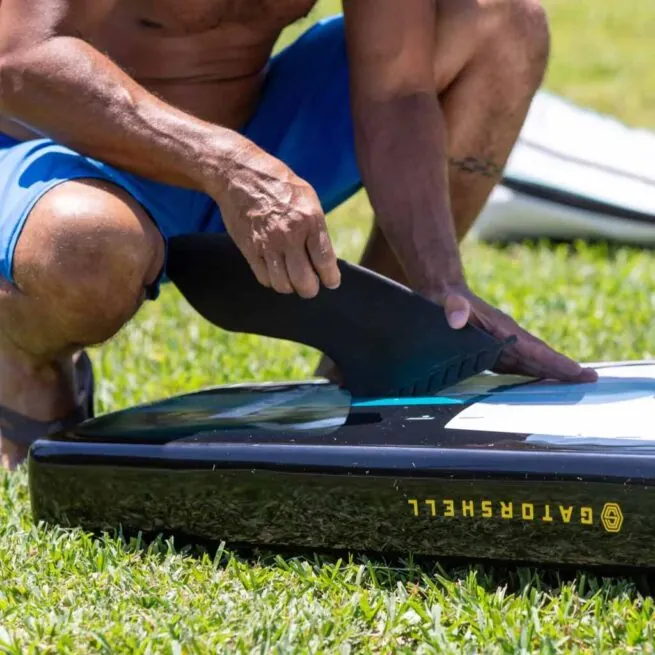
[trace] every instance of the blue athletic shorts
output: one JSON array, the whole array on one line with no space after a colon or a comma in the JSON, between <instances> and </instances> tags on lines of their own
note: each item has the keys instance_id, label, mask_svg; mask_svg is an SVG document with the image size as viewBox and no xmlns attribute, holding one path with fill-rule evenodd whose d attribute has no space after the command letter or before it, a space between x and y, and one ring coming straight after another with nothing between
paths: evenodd
<instances>
[{"instance_id":1,"label":"blue athletic shorts","mask_svg":"<svg viewBox=\"0 0 655 655\"><path fill-rule=\"evenodd\" d=\"M256 144L282 161L314 187L327 214L362 187L355 157L349 99L348 74L343 17L335 16L315 24L292 44L273 57L258 108L241 132ZM83 178L103 179L123 188L139 201L155 222L165 239L181 234L225 231L218 206L205 194L152 181L79 154L48 139L18 142L0 133L0 275L13 283L12 261L15 247L29 212L42 195L62 182ZM148 292L151 299L159 295L157 286Z\"/></svg>"}]
</instances>

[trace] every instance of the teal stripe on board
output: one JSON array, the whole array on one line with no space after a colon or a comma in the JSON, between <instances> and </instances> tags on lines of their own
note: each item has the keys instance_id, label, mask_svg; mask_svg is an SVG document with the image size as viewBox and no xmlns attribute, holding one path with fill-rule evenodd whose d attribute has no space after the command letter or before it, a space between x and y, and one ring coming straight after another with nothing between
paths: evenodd
<instances>
[{"instance_id":1,"label":"teal stripe on board","mask_svg":"<svg viewBox=\"0 0 655 655\"><path fill-rule=\"evenodd\" d=\"M436 396L434 397L416 397L394 398L382 398L357 401L353 401L352 405L355 407L383 407L406 406L423 406L446 405L455 405L464 404L464 401L447 397Z\"/></svg>"}]
</instances>

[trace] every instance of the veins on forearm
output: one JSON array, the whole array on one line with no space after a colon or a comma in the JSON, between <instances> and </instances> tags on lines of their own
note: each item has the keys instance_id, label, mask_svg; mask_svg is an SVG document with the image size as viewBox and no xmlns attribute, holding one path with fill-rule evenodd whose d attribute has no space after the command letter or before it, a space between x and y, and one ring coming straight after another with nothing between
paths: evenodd
<instances>
[{"instance_id":1,"label":"veins on forearm","mask_svg":"<svg viewBox=\"0 0 655 655\"><path fill-rule=\"evenodd\" d=\"M460 171L465 173L478 174L490 178L499 178L502 174L503 168L492 161L488 159L470 156L460 158L449 157L449 163Z\"/></svg>"}]
</instances>

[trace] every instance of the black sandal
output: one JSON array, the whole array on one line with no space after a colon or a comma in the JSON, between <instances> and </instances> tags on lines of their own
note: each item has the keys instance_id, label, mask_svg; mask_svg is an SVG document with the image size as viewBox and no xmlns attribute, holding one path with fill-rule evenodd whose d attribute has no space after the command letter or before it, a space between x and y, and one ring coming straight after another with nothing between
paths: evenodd
<instances>
[{"instance_id":1,"label":"black sandal","mask_svg":"<svg viewBox=\"0 0 655 655\"><path fill-rule=\"evenodd\" d=\"M0 428L2 432L2 438L17 445L29 446L36 440L57 432L69 429L94 415L94 379L92 363L86 351L82 351L75 365L77 380L77 406L70 414L62 419L51 421L39 421L0 405Z\"/></svg>"}]
</instances>

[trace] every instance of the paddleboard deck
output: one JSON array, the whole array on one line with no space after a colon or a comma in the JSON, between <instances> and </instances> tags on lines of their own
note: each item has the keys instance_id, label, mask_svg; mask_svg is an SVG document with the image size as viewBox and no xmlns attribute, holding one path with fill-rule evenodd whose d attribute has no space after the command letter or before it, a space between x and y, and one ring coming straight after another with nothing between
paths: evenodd
<instances>
[{"instance_id":1,"label":"paddleboard deck","mask_svg":"<svg viewBox=\"0 0 655 655\"><path fill-rule=\"evenodd\" d=\"M126 533L161 534L247 546L324 549L541 563L650 568L655 566L655 420L655 362L596 363L600 376L597 383L573 385L482 373L437 394L418 397L354 398L334 385L323 383L228 385L180 396L91 419L73 430L34 443L29 457L29 479L34 519L97 531L121 529Z\"/></svg>"}]
</instances>

